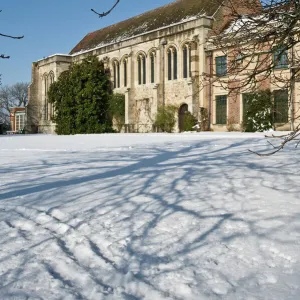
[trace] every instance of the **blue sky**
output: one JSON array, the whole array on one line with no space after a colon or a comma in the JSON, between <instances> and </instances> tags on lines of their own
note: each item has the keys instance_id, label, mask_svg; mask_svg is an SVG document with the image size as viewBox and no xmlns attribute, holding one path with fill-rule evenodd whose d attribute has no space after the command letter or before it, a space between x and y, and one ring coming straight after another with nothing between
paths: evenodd
<instances>
[{"instance_id":1,"label":"blue sky","mask_svg":"<svg viewBox=\"0 0 300 300\"><path fill-rule=\"evenodd\" d=\"M20 40L13 40L0 37L0 54L6 54L12 57L8 60L0 59L0 74L2 74L2 85L13 84L17 82L30 82L31 78L31 63L49 55L56 53L68 53L87 33L107 26L165 4L172 2L172 0L153 0L149 1L141 0L122 0L115 10L109 16L100 19L89 10L93 8L98 11L102 12L110 8L113 4L115 0L92 0L88 1L76 0L71 1L59 0L44 1L38 0L33 0L27 1L21 0L10 0L8 1L1 1L0 10L0 32L5 34L16 35L25 35L24 39Z\"/></svg>"}]
</instances>

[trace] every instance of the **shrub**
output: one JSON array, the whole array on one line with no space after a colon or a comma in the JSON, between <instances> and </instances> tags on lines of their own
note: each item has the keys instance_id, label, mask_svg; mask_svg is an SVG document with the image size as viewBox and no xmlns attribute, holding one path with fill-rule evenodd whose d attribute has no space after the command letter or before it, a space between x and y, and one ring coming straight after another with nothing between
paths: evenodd
<instances>
[{"instance_id":1,"label":"shrub","mask_svg":"<svg viewBox=\"0 0 300 300\"><path fill-rule=\"evenodd\" d=\"M175 115L178 110L178 108L176 106L172 105L166 105L168 106L160 107L159 106L158 111L156 117L155 123L154 123L157 128L164 132L169 132L170 134L173 130L176 123L176 119Z\"/></svg>"},{"instance_id":2,"label":"shrub","mask_svg":"<svg viewBox=\"0 0 300 300\"><path fill-rule=\"evenodd\" d=\"M273 128L272 107L273 107L272 103L272 99L270 90L262 90L257 92L246 95L244 103L244 108L246 111L244 115L243 122L242 126L243 126L244 131L249 132L261 132Z\"/></svg>"},{"instance_id":3,"label":"shrub","mask_svg":"<svg viewBox=\"0 0 300 300\"><path fill-rule=\"evenodd\" d=\"M188 110L187 113L186 111L184 115L183 126L183 131L191 131L195 129L193 128L197 122L197 120Z\"/></svg>"}]
</instances>

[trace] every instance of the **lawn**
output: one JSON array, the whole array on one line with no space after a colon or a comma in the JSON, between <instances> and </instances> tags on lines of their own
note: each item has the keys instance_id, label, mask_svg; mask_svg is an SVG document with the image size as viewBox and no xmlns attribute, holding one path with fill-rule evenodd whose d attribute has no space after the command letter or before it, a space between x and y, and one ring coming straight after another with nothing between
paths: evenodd
<instances>
[{"instance_id":1,"label":"lawn","mask_svg":"<svg viewBox=\"0 0 300 300\"><path fill-rule=\"evenodd\" d=\"M218 299L258 300L300 299L300 152L292 143L276 155L269 157L258 157L247 150L263 151L271 148L262 134L228 133L188 133L184 134L133 134L60 136L48 135L28 135L0 136L0 299L86 299L99 300L103 299L146 300L172 299L193 300Z\"/></svg>"}]
</instances>

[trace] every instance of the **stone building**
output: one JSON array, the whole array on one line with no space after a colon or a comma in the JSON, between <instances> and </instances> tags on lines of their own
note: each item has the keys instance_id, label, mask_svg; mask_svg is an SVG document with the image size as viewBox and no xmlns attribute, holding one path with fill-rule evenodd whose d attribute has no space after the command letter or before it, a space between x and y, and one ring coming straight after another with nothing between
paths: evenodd
<instances>
[{"instance_id":1,"label":"stone building","mask_svg":"<svg viewBox=\"0 0 300 300\"><path fill-rule=\"evenodd\" d=\"M114 92L125 94L125 127L127 132L151 132L153 128L153 123L159 106L171 104L178 106L178 120L175 131L182 131L182 117L185 111L189 111L200 121L207 117L208 125L215 130L226 130L226 121L228 117L234 116L234 123L239 124L242 113L239 104L226 104L226 116L222 120L222 124L218 124L216 117L218 97L225 95L225 91L214 87L208 88L201 88L201 74L206 73L212 65L211 61L223 55L214 50L207 49L206 41L212 30L226 26L230 21L226 16L226 10L220 7L217 3L205 0L178 0L169 4L143 14L108 27L88 34L74 47L68 55L58 54L43 59L32 64L32 81L29 94L29 103L27 109L27 115L29 129L52 134L55 130L55 124L51 121L54 111L47 99L47 92L51 83L55 81L63 71L67 70L71 63L80 61L90 54L95 55L106 64L111 71ZM238 8L243 14L243 7Z\"/></svg>"}]
</instances>

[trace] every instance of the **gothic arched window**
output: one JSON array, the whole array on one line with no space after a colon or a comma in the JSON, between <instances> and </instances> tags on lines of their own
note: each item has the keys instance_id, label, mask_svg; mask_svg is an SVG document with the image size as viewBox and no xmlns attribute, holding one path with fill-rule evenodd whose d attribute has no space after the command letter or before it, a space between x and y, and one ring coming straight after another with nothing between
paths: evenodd
<instances>
[{"instance_id":1,"label":"gothic arched window","mask_svg":"<svg viewBox=\"0 0 300 300\"><path fill-rule=\"evenodd\" d=\"M46 118L47 120L51 120L51 119L54 115L54 104L50 103L48 103L48 98L47 101L47 111L46 109L47 114ZM53 84L54 80L54 73L51 71L48 76L47 83L47 99L48 97L48 92L51 85Z\"/></svg>"},{"instance_id":2,"label":"gothic arched window","mask_svg":"<svg viewBox=\"0 0 300 300\"><path fill-rule=\"evenodd\" d=\"M185 44L183 47L183 77L186 78L190 77L191 75L191 48L189 44Z\"/></svg>"},{"instance_id":3,"label":"gothic arched window","mask_svg":"<svg viewBox=\"0 0 300 300\"><path fill-rule=\"evenodd\" d=\"M127 71L128 73L127 66L127 60L126 57L123 61L123 78L124 82L123 80L124 87L127 87Z\"/></svg>"},{"instance_id":4,"label":"gothic arched window","mask_svg":"<svg viewBox=\"0 0 300 300\"><path fill-rule=\"evenodd\" d=\"M168 66L168 80L176 80L178 76L177 75L177 51L175 47L170 47L168 50L167 54Z\"/></svg>"},{"instance_id":5,"label":"gothic arched window","mask_svg":"<svg viewBox=\"0 0 300 300\"><path fill-rule=\"evenodd\" d=\"M146 84L146 59L145 55L141 54L139 54L137 59L138 65L138 83L139 85L144 84Z\"/></svg>"},{"instance_id":6,"label":"gothic arched window","mask_svg":"<svg viewBox=\"0 0 300 300\"><path fill-rule=\"evenodd\" d=\"M151 83L154 83L155 81L155 55L156 57L154 50L152 53L151 51L150 58L150 73Z\"/></svg>"},{"instance_id":7,"label":"gothic arched window","mask_svg":"<svg viewBox=\"0 0 300 300\"><path fill-rule=\"evenodd\" d=\"M48 78L47 74L44 74L43 78L44 82L43 84L44 86L44 106L43 111L44 109L43 119L47 120L48 118L48 94L47 96L48 92Z\"/></svg>"},{"instance_id":8,"label":"gothic arched window","mask_svg":"<svg viewBox=\"0 0 300 300\"><path fill-rule=\"evenodd\" d=\"M119 62L115 60L113 63L113 70L114 88L119 88L120 86L120 67Z\"/></svg>"},{"instance_id":9,"label":"gothic arched window","mask_svg":"<svg viewBox=\"0 0 300 300\"><path fill-rule=\"evenodd\" d=\"M176 80L177 78L177 51L174 47L173 54L173 79Z\"/></svg>"},{"instance_id":10,"label":"gothic arched window","mask_svg":"<svg viewBox=\"0 0 300 300\"><path fill-rule=\"evenodd\" d=\"M172 51L170 48L168 51L168 80L172 80Z\"/></svg>"}]
</instances>

